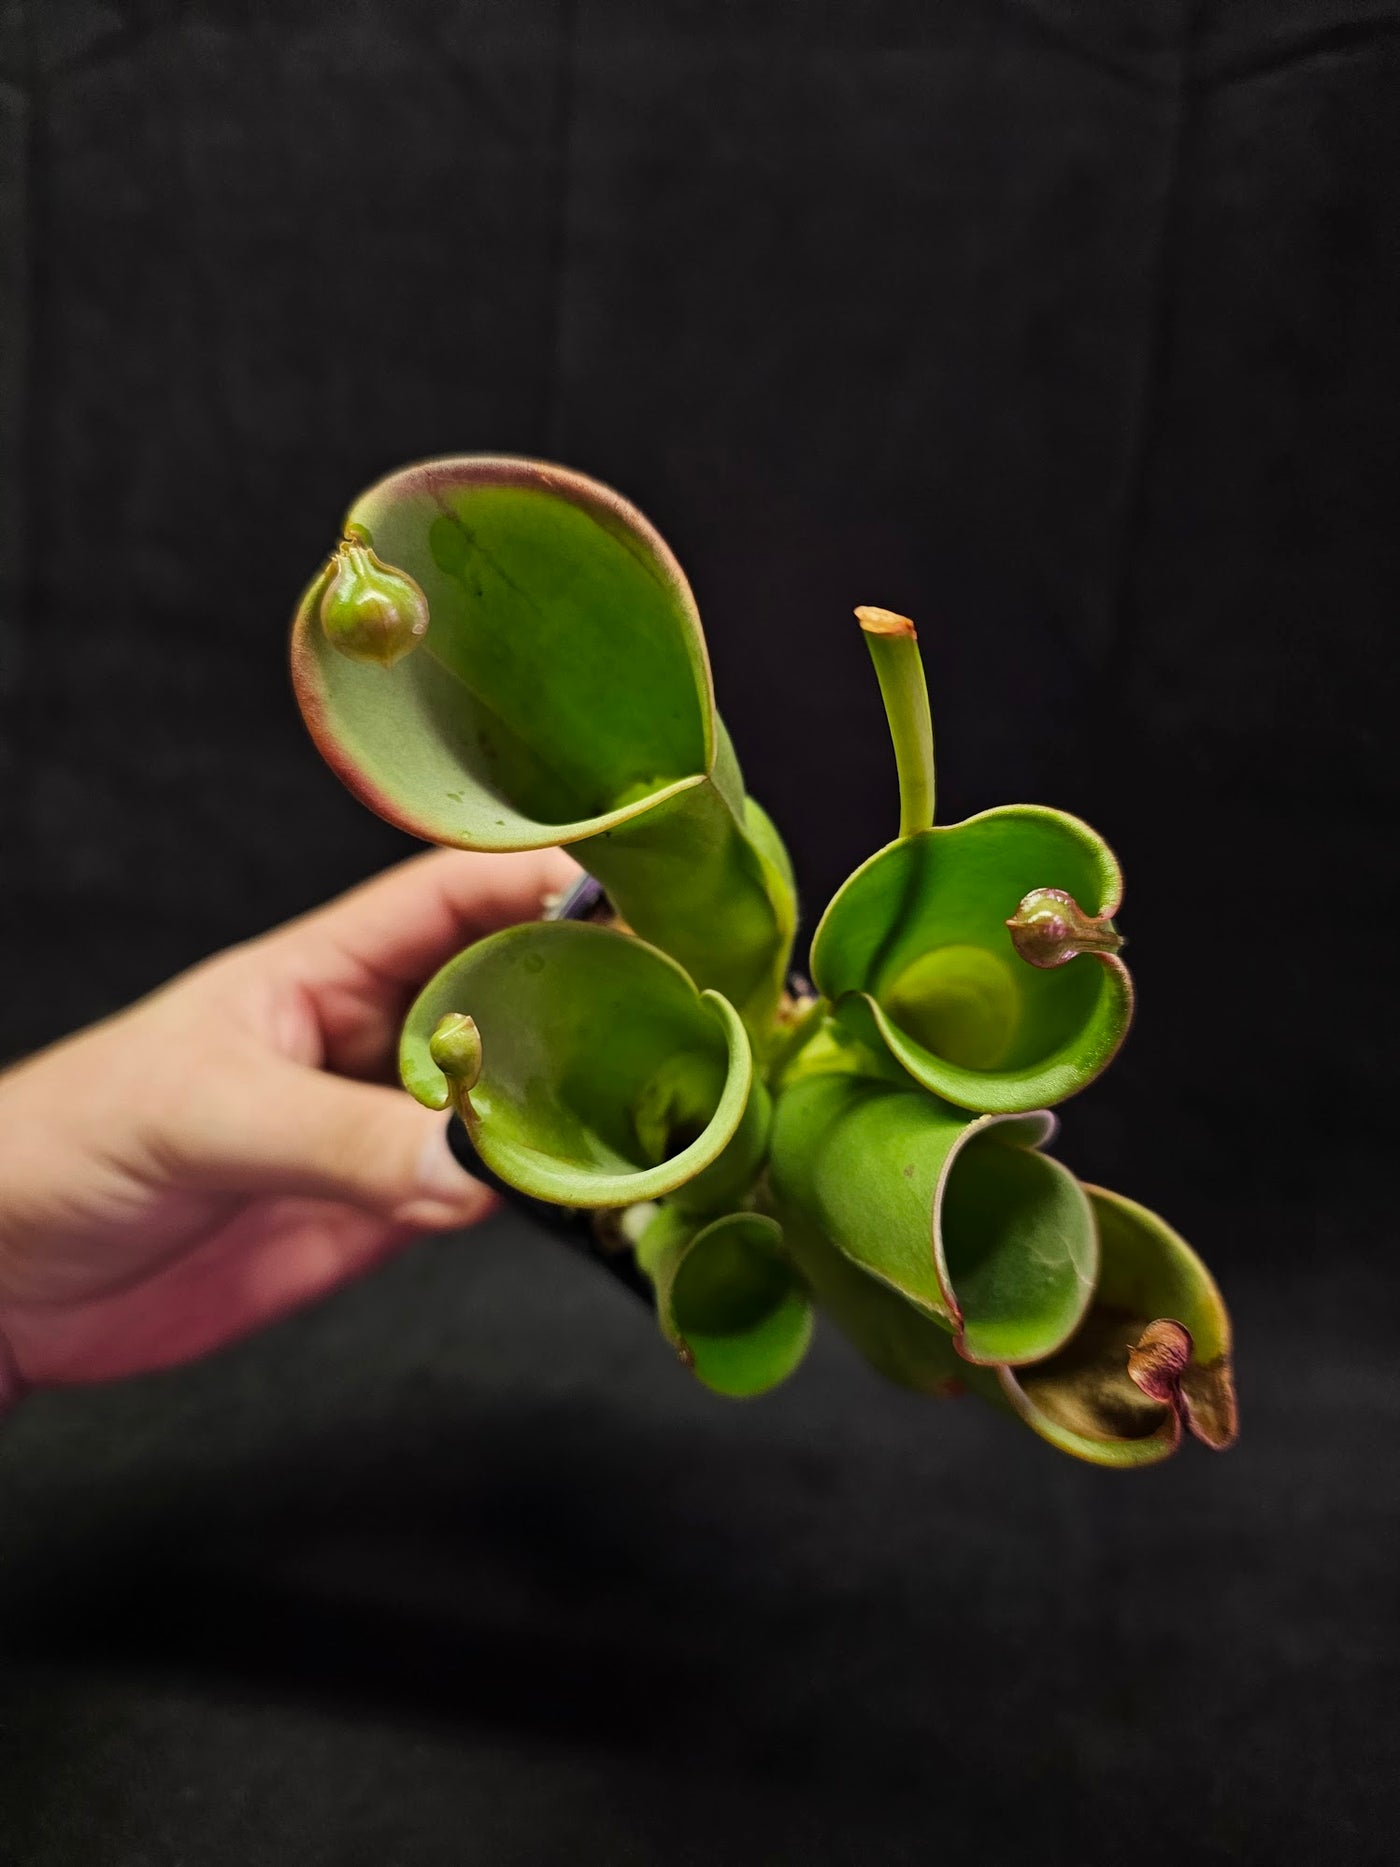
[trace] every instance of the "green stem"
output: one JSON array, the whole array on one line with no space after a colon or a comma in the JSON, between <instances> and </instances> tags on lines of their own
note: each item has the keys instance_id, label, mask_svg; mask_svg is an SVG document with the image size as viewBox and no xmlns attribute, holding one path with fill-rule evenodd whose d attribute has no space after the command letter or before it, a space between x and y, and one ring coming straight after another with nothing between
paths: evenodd
<instances>
[{"instance_id":1,"label":"green stem","mask_svg":"<svg viewBox=\"0 0 1400 1867\"><path fill-rule=\"evenodd\" d=\"M820 1032L822 1021L830 1006L824 998L815 997L803 1008L793 1023L778 1039L767 1061L767 1080L775 1087L780 1084L783 1075L812 1038Z\"/></svg>"},{"instance_id":2,"label":"green stem","mask_svg":"<svg viewBox=\"0 0 1400 1867\"><path fill-rule=\"evenodd\" d=\"M934 821L935 779L933 733L927 689L914 626L911 619L877 607L861 606L855 610L874 664L885 707L897 763L901 811L899 836L905 838L930 828Z\"/></svg>"}]
</instances>

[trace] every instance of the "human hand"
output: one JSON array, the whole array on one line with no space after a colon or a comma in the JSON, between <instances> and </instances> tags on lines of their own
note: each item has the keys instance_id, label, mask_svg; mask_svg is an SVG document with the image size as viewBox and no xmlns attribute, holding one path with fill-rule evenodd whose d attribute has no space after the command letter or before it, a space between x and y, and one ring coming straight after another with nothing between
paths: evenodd
<instances>
[{"instance_id":1,"label":"human hand","mask_svg":"<svg viewBox=\"0 0 1400 1867\"><path fill-rule=\"evenodd\" d=\"M538 917L546 893L568 886L579 871L561 851L495 856L439 851L414 858L317 911L195 967L141 1002L0 1074L0 1342L24 1386L100 1381L184 1362L272 1321L368 1269L424 1231L468 1226L495 1208L495 1197L461 1170L448 1151L443 1120L390 1086L398 1026L411 998L437 967L470 940L505 924Z\"/></svg>"}]
</instances>

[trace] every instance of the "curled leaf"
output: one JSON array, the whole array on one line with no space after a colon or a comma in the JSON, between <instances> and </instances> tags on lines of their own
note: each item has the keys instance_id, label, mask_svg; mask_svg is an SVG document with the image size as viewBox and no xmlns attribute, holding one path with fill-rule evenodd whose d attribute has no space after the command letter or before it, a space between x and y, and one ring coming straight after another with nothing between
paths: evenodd
<instances>
[{"instance_id":1,"label":"curled leaf","mask_svg":"<svg viewBox=\"0 0 1400 1867\"><path fill-rule=\"evenodd\" d=\"M741 1399L766 1392L788 1377L806 1354L813 1328L812 1305L804 1281L784 1254L782 1229L773 1219L753 1212L730 1213L698 1228L668 1205L659 1209L637 1247L638 1261L655 1285L660 1328L698 1380L718 1393Z\"/></svg>"},{"instance_id":2,"label":"curled leaf","mask_svg":"<svg viewBox=\"0 0 1400 1867\"><path fill-rule=\"evenodd\" d=\"M1000 1377L1008 1402L1043 1439L1089 1462L1113 1467L1156 1463L1176 1449L1184 1427L1215 1450L1233 1444L1238 1426L1230 1358L1230 1321L1218 1289L1196 1254L1161 1218L1124 1196L1088 1187L1100 1234L1101 1268L1094 1303L1078 1332L1057 1354L1034 1366L1002 1369Z\"/></svg>"},{"instance_id":3,"label":"curled leaf","mask_svg":"<svg viewBox=\"0 0 1400 1867\"><path fill-rule=\"evenodd\" d=\"M986 1112L1018 1112L1051 1105L1080 1090L1108 1065L1126 1033L1132 1010L1131 977L1106 938L1067 964L1026 965L1007 926L1028 894L1056 889L1066 900L1096 903L1095 926L1106 927L1119 901L1122 883L1112 853L1089 827L1056 810L1017 804L905 838L882 850L853 874L834 898L817 929L811 952L812 978L857 1036L889 1053L913 1079L959 1107Z\"/></svg>"},{"instance_id":4,"label":"curled leaf","mask_svg":"<svg viewBox=\"0 0 1400 1867\"><path fill-rule=\"evenodd\" d=\"M700 992L673 960L633 937L579 922L546 922L505 929L466 949L437 974L410 1009L400 1045L400 1072L406 1087L430 1108L456 1103L485 1165L521 1192L562 1205L606 1208L656 1198L712 1173L716 1199L753 1173L766 1143L767 1097L754 1078L751 1051L742 1021L720 994ZM479 1067L467 1095L458 1096L443 1063L454 1064L469 1023L477 1035L465 1041Z\"/></svg>"},{"instance_id":5,"label":"curled leaf","mask_svg":"<svg viewBox=\"0 0 1400 1867\"><path fill-rule=\"evenodd\" d=\"M849 1259L952 1333L957 1351L966 1361L986 1365L1035 1361L1054 1352L1077 1329L1091 1297L1097 1261L1097 1237L1087 1198L1070 1172L1037 1151L1054 1130L1052 1116L973 1117L921 1090L832 1072L799 1078L778 1096L773 1129L770 1177L779 1203L795 1208Z\"/></svg>"},{"instance_id":6,"label":"curled leaf","mask_svg":"<svg viewBox=\"0 0 1400 1867\"><path fill-rule=\"evenodd\" d=\"M487 456L425 462L393 473L361 495L349 511L347 528L416 580L432 617L423 653L404 663L387 685L332 652L305 602L293 630L293 675L307 723L332 766L375 810L428 841L481 848L541 847L605 830L675 790L700 784L715 760L716 724L704 641L689 586L661 538L627 502L584 476L534 463Z\"/></svg>"},{"instance_id":7,"label":"curled leaf","mask_svg":"<svg viewBox=\"0 0 1400 1867\"><path fill-rule=\"evenodd\" d=\"M304 718L327 762L363 801L391 822L431 843L503 851L570 843L636 932L679 958L699 984L722 990L758 1030L781 992L796 914L791 888L772 852L777 832L754 824L737 762L715 710L705 644L690 587L666 544L639 511L610 489L582 475L538 462L483 456L423 462L388 476L357 499L346 521L357 551L381 552L421 589L432 623L419 651L385 673L335 649L318 617L326 599L323 576L308 589L293 625L292 675Z\"/></svg>"},{"instance_id":8,"label":"curled leaf","mask_svg":"<svg viewBox=\"0 0 1400 1867\"><path fill-rule=\"evenodd\" d=\"M892 1287L863 1269L832 1244L814 1221L794 1207L778 1204L786 1252L807 1283L819 1308L882 1376L900 1385L931 1397L950 1398L971 1387L988 1398L1000 1398L995 1371L974 1366L961 1357L946 1326L901 1297Z\"/></svg>"}]
</instances>

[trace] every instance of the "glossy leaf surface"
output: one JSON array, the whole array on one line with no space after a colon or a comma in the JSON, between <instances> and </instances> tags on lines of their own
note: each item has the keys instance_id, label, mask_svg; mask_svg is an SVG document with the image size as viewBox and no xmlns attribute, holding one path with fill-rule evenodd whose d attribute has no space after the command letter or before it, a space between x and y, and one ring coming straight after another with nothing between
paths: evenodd
<instances>
[{"instance_id":1,"label":"glossy leaf surface","mask_svg":"<svg viewBox=\"0 0 1400 1867\"><path fill-rule=\"evenodd\" d=\"M930 1317L836 1248L813 1221L795 1207L779 1204L777 1211L787 1253L807 1283L818 1306L877 1372L891 1381L929 1396L948 1397L971 1385L984 1394L1000 1397L995 1371L972 1366L959 1354L947 1325Z\"/></svg>"},{"instance_id":2,"label":"glossy leaf surface","mask_svg":"<svg viewBox=\"0 0 1400 1867\"><path fill-rule=\"evenodd\" d=\"M754 1085L751 1051L742 1022L721 995L698 992L682 969L662 953L634 938L579 922L522 925L490 936L460 954L435 976L410 1010L399 1049L404 1086L429 1107L446 1108L452 1088L430 1051L433 1034L448 1014L467 1014L480 1033L480 1072L461 1110L476 1149L491 1169L523 1192L564 1205L608 1207L659 1197L714 1167L741 1129L761 1147L764 1113L745 1121Z\"/></svg>"},{"instance_id":3,"label":"glossy leaf surface","mask_svg":"<svg viewBox=\"0 0 1400 1867\"><path fill-rule=\"evenodd\" d=\"M329 761L369 805L427 841L477 848L515 849L575 840L634 813L647 799L701 779L715 759L714 709L703 639L689 585L662 540L626 502L581 475L509 459L473 457L421 463L388 476L359 497L347 515L346 530L370 542L378 558L412 577L428 599L429 627L422 647L390 673L341 656L304 603L294 635L293 672L306 719Z\"/></svg>"},{"instance_id":4,"label":"glossy leaf surface","mask_svg":"<svg viewBox=\"0 0 1400 1867\"><path fill-rule=\"evenodd\" d=\"M1034 1367L1002 1370L1000 1378L1008 1401L1036 1432L1058 1448L1090 1462L1112 1467L1157 1463L1177 1448L1184 1423L1204 1443L1220 1450L1232 1443L1238 1430L1230 1358L1230 1319L1217 1287L1197 1255L1160 1217L1120 1195L1089 1187L1101 1240L1101 1270L1094 1302L1080 1329L1058 1354ZM1174 1394L1165 1400L1143 1390L1130 1373L1135 1348L1152 1324L1168 1318L1189 1332L1190 1357Z\"/></svg>"},{"instance_id":5,"label":"glossy leaf surface","mask_svg":"<svg viewBox=\"0 0 1400 1867\"><path fill-rule=\"evenodd\" d=\"M293 625L292 667L302 713L326 760L365 803L398 826L431 842L488 851L572 844L632 927L682 960L699 984L721 988L757 1025L778 998L796 916L789 885L749 833L741 774L715 714L708 662L694 599L679 565L648 521L610 488L561 468L509 458L470 457L421 463L393 474L360 496L346 517L346 531L423 590L430 621L421 645L390 668L341 654L320 623L321 604L335 561L308 588Z\"/></svg>"},{"instance_id":6,"label":"glossy leaf surface","mask_svg":"<svg viewBox=\"0 0 1400 1867\"><path fill-rule=\"evenodd\" d=\"M778 867L761 852L767 822L750 799L744 799L743 827L716 785L708 783L660 800L644 813L575 847L573 852L603 883L626 922L677 959L697 983L721 990L740 1010L758 1042L781 996L796 920L796 902Z\"/></svg>"},{"instance_id":7,"label":"glossy leaf surface","mask_svg":"<svg viewBox=\"0 0 1400 1867\"><path fill-rule=\"evenodd\" d=\"M638 1247L638 1261L654 1282L661 1328L700 1381L715 1391L738 1399L764 1393L791 1375L807 1351L813 1328L812 1307L805 1283L783 1252L782 1229L770 1218L751 1212L730 1213L696 1230L672 1207L659 1209Z\"/></svg>"},{"instance_id":8,"label":"glossy leaf surface","mask_svg":"<svg viewBox=\"0 0 1400 1867\"><path fill-rule=\"evenodd\" d=\"M863 1040L884 1045L915 1080L957 1106L977 1111L1016 1112L1052 1105L1085 1086L1107 1066L1125 1036L1132 1012L1131 979L1122 961L1112 953L1084 953L1050 970L1029 964L1017 954L1006 923L1035 889L1060 888L1097 914L1112 916L1121 895L1121 877L1108 846L1079 820L1038 806L1007 806L953 825L920 832L886 847L854 873L834 898L818 927L811 953L812 978Z\"/></svg>"},{"instance_id":9,"label":"glossy leaf surface","mask_svg":"<svg viewBox=\"0 0 1400 1867\"><path fill-rule=\"evenodd\" d=\"M982 1364L1035 1361L1053 1352L1071 1335L1085 1313L1095 1276L1098 1239L1086 1196L1068 1170L1036 1151L1054 1130L1049 1115L976 1118L920 1090L844 1074L812 1074L793 1083L778 1095L770 1166L774 1191L781 1206L794 1205L854 1263L953 1332L959 1354Z\"/></svg>"}]
</instances>

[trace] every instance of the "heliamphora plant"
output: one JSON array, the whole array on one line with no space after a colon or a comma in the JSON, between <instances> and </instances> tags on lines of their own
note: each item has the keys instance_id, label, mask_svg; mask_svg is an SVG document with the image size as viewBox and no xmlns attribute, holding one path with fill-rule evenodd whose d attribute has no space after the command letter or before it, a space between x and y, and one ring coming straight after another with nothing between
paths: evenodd
<instances>
[{"instance_id":1,"label":"heliamphora plant","mask_svg":"<svg viewBox=\"0 0 1400 1867\"><path fill-rule=\"evenodd\" d=\"M1220 1448L1236 1435L1228 1314L1201 1260L1160 1218L1120 1196L1084 1185L1044 1151L1057 1126L1050 1109L1103 1071L1126 1035L1133 993L1114 922L1122 885L1113 853L1087 825L1051 808L1012 804L952 825L934 824L933 729L913 624L883 609L859 609L896 747L901 833L848 878L816 927L808 986L789 971L797 917L792 871L777 830L751 797L717 710L697 608L681 568L645 518L613 492L574 472L521 459L474 457L426 462L388 476L352 506L340 545L304 593L293 627L292 672L306 723L329 763L366 804L419 838L471 850L520 850L565 843L606 892L606 924L548 919L481 939L429 980L407 1017L399 1053L403 1083L423 1103L459 1116L484 1172L531 1199L593 1212L599 1246L631 1258L652 1288L662 1335L697 1378L721 1394L753 1396L783 1380L803 1358L820 1308L886 1376L928 1394L975 1391L1063 1450L1104 1466L1146 1465L1174 1451L1184 1429Z\"/></svg>"}]
</instances>

